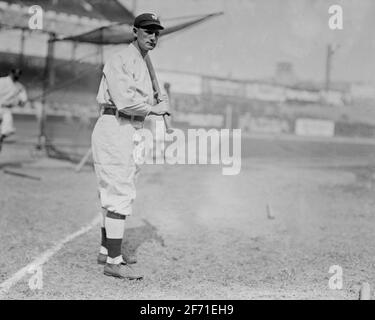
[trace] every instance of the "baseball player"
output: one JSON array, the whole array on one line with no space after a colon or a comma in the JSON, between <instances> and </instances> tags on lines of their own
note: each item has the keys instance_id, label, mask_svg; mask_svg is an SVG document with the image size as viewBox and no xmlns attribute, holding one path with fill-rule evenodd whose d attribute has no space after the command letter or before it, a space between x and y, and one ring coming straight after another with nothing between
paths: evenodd
<instances>
[{"instance_id":1,"label":"baseball player","mask_svg":"<svg viewBox=\"0 0 375 320\"><path fill-rule=\"evenodd\" d=\"M17 69L13 69L8 76L0 78L0 120L1 124L0 137L0 150L1 152L3 142L6 138L15 133L15 129L13 123L13 118L12 113L10 109L16 106L23 106L27 101L27 95L26 91L24 87L19 81L21 74L21 70Z\"/></svg>"},{"instance_id":2,"label":"baseball player","mask_svg":"<svg viewBox=\"0 0 375 320\"><path fill-rule=\"evenodd\" d=\"M137 273L129 264L136 261L129 261L128 257L122 257L121 248L126 217L132 214L132 204L136 196L135 182L139 169L133 157L133 153L136 142L133 138L138 129L142 129L145 118L150 115L162 116L169 113L169 105L165 96L161 101L155 105L155 101L152 83L146 63L145 58L150 50L154 49L158 41L160 32L163 28L157 16L149 13L144 13L135 18L133 29L134 41L126 48L112 56L105 65L97 96L97 101L101 107L102 113L97 122L92 134L92 149L95 169L103 212L102 237L101 247L98 259L98 263L104 264L104 275L130 279L140 279L144 276Z\"/></svg>"}]
</instances>

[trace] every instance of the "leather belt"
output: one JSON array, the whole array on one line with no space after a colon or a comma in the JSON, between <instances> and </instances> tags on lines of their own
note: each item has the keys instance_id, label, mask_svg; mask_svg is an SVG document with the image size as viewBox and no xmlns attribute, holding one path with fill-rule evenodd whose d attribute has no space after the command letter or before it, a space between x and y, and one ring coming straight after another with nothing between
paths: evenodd
<instances>
[{"instance_id":1,"label":"leather belt","mask_svg":"<svg viewBox=\"0 0 375 320\"><path fill-rule=\"evenodd\" d=\"M124 118L130 120L140 121L140 122L144 121L144 117L135 115L128 115L120 112L119 113L117 109L113 108L106 107L105 109L104 107L103 114L106 115L110 115L117 116L117 114L120 118Z\"/></svg>"}]
</instances>

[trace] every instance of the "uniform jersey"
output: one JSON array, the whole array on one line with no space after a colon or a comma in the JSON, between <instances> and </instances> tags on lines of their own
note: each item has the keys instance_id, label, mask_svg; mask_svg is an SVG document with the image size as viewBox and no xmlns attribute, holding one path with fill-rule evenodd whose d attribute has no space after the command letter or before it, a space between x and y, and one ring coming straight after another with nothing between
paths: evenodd
<instances>
[{"instance_id":1,"label":"uniform jersey","mask_svg":"<svg viewBox=\"0 0 375 320\"><path fill-rule=\"evenodd\" d=\"M105 64L102 77L97 96L97 102L101 105L107 105L112 106L120 111L130 115L136 115L146 117L150 111L154 101L152 84L146 63L138 49L131 43L126 49L116 54Z\"/></svg>"}]
</instances>

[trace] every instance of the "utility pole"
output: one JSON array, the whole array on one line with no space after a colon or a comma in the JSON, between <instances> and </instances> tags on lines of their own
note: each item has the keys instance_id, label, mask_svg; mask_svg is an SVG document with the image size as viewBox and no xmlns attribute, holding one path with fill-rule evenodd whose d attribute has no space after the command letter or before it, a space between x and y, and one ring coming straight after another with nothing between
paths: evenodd
<instances>
[{"instance_id":1,"label":"utility pole","mask_svg":"<svg viewBox=\"0 0 375 320\"><path fill-rule=\"evenodd\" d=\"M332 62L332 58L335 53L339 47L339 45L335 44L337 45L328 44L327 49L326 63L325 82L325 90L328 92L330 90L331 86L331 80Z\"/></svg>"},{"instance_id":2,"label":"utility pole","mask_svg":"<svg viewBox=\"0 0 375 320\"><path fill-rule=\"evenodd\" d=\"M325 88L327 92L330 90L331 74L332 58L333 54L332 45L330 44L329 43L327 47L326 66L325 84Z\"/></svg>"}]
</instances>

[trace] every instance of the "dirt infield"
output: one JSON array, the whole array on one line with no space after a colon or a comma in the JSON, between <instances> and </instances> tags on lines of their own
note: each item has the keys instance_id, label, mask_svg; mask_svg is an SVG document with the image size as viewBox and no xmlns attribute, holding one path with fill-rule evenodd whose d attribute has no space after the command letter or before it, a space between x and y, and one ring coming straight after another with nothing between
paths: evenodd
<instances>
[{"instance_id":1,"label":"dirt infield","mask_svg":"<svg viewBox=\"0 0 375 320\"><path fill-rule=\"evenodd\" d=\"M174 166L162 165L144 166L138 185L138 194L133 216L127 220L125 250L136 251L139 261L136 267L146 275L143 281L131 282L105 277L101 266L96 265L96 257L99 247L99 226L68 243L43 265L43 289L31 290L28 285L30 274L14 285L3 298L8 299L273 299L357 299L361 282L366 281L375 286L374 268L375 184L374 146L326 144L264 141L257 139L243 149L250 158L243 158L241 174L234 176L222 176L220 166ZM0 173L0 284L57 242L90 222L98 213L98 203L93 172L89 167L77 175L70 165L60 165L44 159L23 165L19 170L42 178L41 182ZM340 265L343 270L343 290L332 290L328 288L329 268L333 265ZM0 156L0 164L9 164L15 159L31 160L14 145L6 145ZM271 209L276 219L267 218L267 204Z\"/></svg>"}]
</instances>

